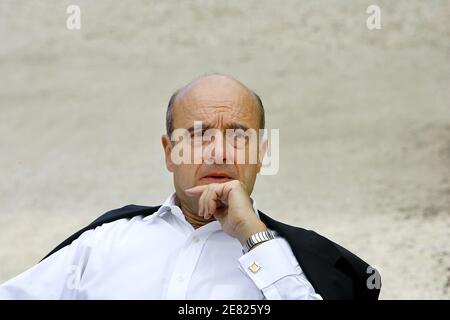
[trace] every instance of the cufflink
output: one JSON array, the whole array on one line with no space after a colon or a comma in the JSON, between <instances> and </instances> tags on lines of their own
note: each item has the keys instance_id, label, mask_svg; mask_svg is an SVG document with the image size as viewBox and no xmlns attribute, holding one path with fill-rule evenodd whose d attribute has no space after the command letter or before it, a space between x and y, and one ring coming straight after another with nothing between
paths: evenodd
<instances>
[{"instance_id":1,"label":"cufflink","mask_svg":"<svg viewBox=\"0 0 450 320\"><path fill-rule=\"evenodd\" d=\"M261 268L261 266L255 261L248 267L253 273L257 273Z\"/></svg>"}]
</instances>

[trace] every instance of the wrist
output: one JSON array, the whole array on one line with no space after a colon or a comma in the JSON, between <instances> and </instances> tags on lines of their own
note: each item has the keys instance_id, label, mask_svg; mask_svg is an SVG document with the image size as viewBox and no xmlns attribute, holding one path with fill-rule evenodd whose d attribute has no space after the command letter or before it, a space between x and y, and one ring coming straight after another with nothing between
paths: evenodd
<instances>
[{"instance_id":1,"label":"wrist","mask_svg":"<svg viewBox=\"0 0 450 320\"><path fill-rule=\"evenodd\" d=\"M243 244L243 248L242 250L243 254L245 254L262 244L268 241L272 240L276 238L277 234L276 232L271 230L267 230L267 231L258 232L254 234Z\"/></svg>"},{"instance_id":2,"label":"wrist","mask_svg":"<svg viewBox=\"0 0 450 320\"><path fill-rule=\"evenodd\" d=\"M258 219L257 221L250 223L245 224L241 226L238 228L237 237L241 244L242 245L254 234L259 232L266 231L268 230L267 226L260 220Z\"/></svg>"}]
</instances>

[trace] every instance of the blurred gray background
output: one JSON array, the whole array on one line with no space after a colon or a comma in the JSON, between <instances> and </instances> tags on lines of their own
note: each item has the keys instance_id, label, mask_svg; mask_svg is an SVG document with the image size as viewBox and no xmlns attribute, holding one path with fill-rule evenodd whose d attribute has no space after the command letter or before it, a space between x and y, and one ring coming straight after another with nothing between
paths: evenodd
<instances>
[{"instance_id":1,"label":"blurred gray background","mask_svg":"<svg viewBox=\"0 0 450 320\"><path fill-rule=\"evenodd\" d=\"M346 247L381 270L383 285L381 299L450 299L450 1L205 1L49 1L0 0L0 283L31 267L61 240L105 211L131 203L147 205L160 204L172 191L171 177L165 169L160 137L164 130L164 113L170 95L179 87L197 76L211 72L222 72L236 77L260 94L265 104L268 128L280 128L280 172L275 176L259 176L253 196L261 210L282 221L314 230ZM81 7L82 30L70 31L66 28L67 8L71 3ZM368 30L366 7L375 3L381 7L381 30Z\"/></svg>"}]
</instances>

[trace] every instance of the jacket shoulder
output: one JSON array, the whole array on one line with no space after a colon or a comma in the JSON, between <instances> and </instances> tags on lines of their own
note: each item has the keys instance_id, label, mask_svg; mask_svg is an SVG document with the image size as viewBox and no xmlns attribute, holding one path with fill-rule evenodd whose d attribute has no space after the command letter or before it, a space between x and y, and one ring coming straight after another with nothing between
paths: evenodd
<instances>
[{"instance_id":1,"label":"jacket shoulder","mask_svg":"<svg viewBox=\"0 0 450 320\"><path fill-rule=\"evenodd\" d=\"M96 227L102 224L115 221L121 219L127 218L128 219L138 215L147 215L152 214L158 210L160 206L146 206L130 204L122 207L111 210L103 214L94 220L88 227L92 226Z\"/></svg>"},{"instance_id":2,"label":"jacket shoulder","mask_svg":"<svg viewBox=\"0 0 450 320\"><path fill-rule=\"evenodd\" d=\"M71 244L75 240L81 236L86 231L94 229L104 224L122 219L130 219L136 216L141 215L148 215L152 214L158 210L160 206L144 206L131 204L123 207L111 210L103 214L97 218L91 223L87 226L79 230L66 239L62 242L44 257L41 261L45 259L54 253L67 246Z\"/></svg>"},{"instance_id":3,"label":"jacket shoulder","mask_svg":"<svg viewBox=\"0 0 450 320\"><path fill-rule=\"evenodd\" d=\"M336 249L338 253L338 257L335 263L335 267L353 280L353 288L355 299L373 300L377 300L379 296L381 288L381 277L378 271L374 267L347 249L333 241L321 235L314 231L302 229L303 231L307 232L308 236L314 244L314 248L319 251L324 252L324 247L328 246Z\"/></svg>"}]
</instances>

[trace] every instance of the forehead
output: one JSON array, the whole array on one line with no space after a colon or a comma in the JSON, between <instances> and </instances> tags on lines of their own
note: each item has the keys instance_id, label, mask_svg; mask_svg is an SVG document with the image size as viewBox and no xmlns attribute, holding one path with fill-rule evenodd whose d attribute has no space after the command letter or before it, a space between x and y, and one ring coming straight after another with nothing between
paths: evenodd
<instances>
[{"instance_id":1,"label":"forehead","mask_svg":"<svg viewBox=\"0 0 450 320\"><path fill-rule=\"evenodd\" d=\"M256 97L250 90L235 80L219 77L220 78L204 79L193 83L180 90L175 101L173 112L174 128L184 127L188 127L192 125L194 121L202 121L215 126L221 125L226 126L228 122L235 122L243 124L249 127L259 128L260 112Z\"/></svg>"}]
</instances>

